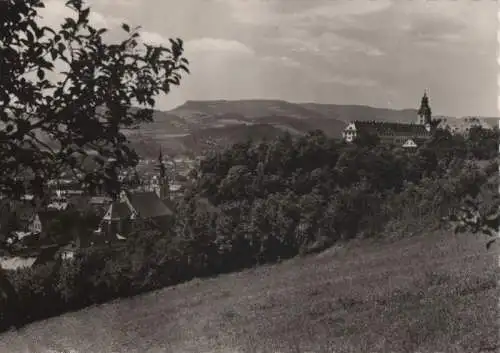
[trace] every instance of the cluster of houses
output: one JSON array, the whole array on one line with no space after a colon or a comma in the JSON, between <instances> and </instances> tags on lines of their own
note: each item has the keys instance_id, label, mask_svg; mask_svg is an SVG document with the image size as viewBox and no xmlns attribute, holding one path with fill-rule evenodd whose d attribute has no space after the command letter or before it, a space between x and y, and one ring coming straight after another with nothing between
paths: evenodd
<instances>
[{"instance_id":1,"label":"cluster of houses","mask_svg":"<svg viewBox=\"0 0 500 353\"><path fill-rule=\"evenodd\" d=\"M74 181L66 180L52 181L48 183L51 191L51 197L45 202L39 202L29 195L16 202L2 199L4 207L0 211L1 224L4 229L0 229L4 245L11 249L9 256L0 257L0 265L5 269L23 266L31 266L41 263L40 259L50 257L46 255L50 249L55 249L64 258L70 258L79 246L89 246L117 242L126 239L128 233L135 229L136 224L141 224L145 221L154 223L163 228L168 227L174 213L174 200L183 194L186 178L182 176L189 173L177 174L175 168L168 168L168 163L164 162L160 151L160 156L155 167L155 172L141 176L141 182L122 191L119 196L115 199L102 195L86 195ZM91 237L83 242L80 237L73 238L62 244L53 244L46 234L52 222L66 212L76 211L90 211L99 216L100 220ZM9 217L15 217L15 229L8 229Z\"/></svg>"}]
</instances>

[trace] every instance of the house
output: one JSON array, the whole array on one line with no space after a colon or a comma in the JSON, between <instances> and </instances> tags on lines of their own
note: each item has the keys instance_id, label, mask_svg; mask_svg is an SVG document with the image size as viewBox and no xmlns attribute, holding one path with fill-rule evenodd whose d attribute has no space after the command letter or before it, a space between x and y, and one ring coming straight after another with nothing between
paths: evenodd
<instances>
[{"instance_id":1,"label":"house","mask_svg":"<svg viewBox=\"0 0 500 353\"><path fill-rule=\"evenodd\" d=\"M398 123L378 121L354 121L348 124L343 133L343 137L346 142L350 143L363 134L377 135L381 143L393 144L407 148L415 148L432 138L434 130L439 122L432 119L428 98L426 92L422 98L420 107L417 113L416 123Z\"/></svg>"},{"instance_id":2,"label":"house","mask_svg":"<svg viewBox=\"0 0 500 353\"><path fill-rule=\"evenodd\" d=\"M36 261L36 257L28 257L14 256L10 256L8 257L1 257L0 260L0 268L6 270L15 270L23 268L28 268L33 266Z\"/></svg>"},{"instance_id":3,"label":"house","mask_svg":"<svg viewBox=\"0 0 500 353\"><path fill-rule=\"evenodd\" d=\"M29 247L35 244L41 244L45 238L40 236L45 233L49 225L57 215L59 211L48 210L38 211L34 208L25 207L16 211L18 229L11 231L11 233L6 235L6 240L7 244L23 248Z\"/></svg>"},{"instance_id":4,"label":"house","mask_svg":"<svg viewBox=\"0 0 500 353\"><path fill-rule=\"evenodd\" d=\"M60 194L56 196L51 198L48 205L47 206L48 209L51 209L61 211L68 209L69 205L68 199Z\"/></svg>"},{"instance_id":5,"label":"house","mask_svg":"<svg viewBox=\"0 0 500 353\"><path fill-rule=\"evenodd\" d=\"M72 260L78 249L78 245L71 243L66 245L53 244L43 245L39 247L31 254L31 258L35 257L35 261L32 263L32 267L48 264L55 263L60 259L64 261Z\"/></svg>"},{"instance_id":6,"label":"house","mask_svg":"<svg viewBox=\"0 0 500 353\"><path fill-rule=\"evenodd\" d=\"M59 210L44 210L28 205L19 206L14 210L17 220L18 229L13 232L14 239L10 238L9 243L22 240L26 238L30 238L37 237L45 231L52 220L59 214ZM25 239L29 242L33 239Z\"/></svg>"},{"instance_id":7,"label":"house","mask_svg":"<svg viewBox=\"0 0 500 353\"><path fill-rule=\"evenodd\" d=\"M404 148L411 149L416 148L418 147L416 143L411 139L409 139L401 146Z\"/></svg>"},{"instance_id":8,"label":"house","mask_svg":"<svg viewBox=\"0 0 500 353\"><path fill-rule=\"evenodd\" d=\"M33 201L34 199L34 195L32 194L24 194L26 195L22 195L21 198L22 201Z\"/></svg>"},{"instance_id":9,"label":"house","mask_svg":"<svg viewBox=\"0 0 500 353\"><path fill-rule=\"evenodd\" d=\"M181 197L184 195L184 190L185 188L183 184L179 183L174 183L169 186L169 193L171 198L174 199Z\"/></svg>"},{"instance_id":10,"label":"house","mask_svg":"<svg viewBox=\"0 0 500 353\"><path fill-rule=\"evenodd\" d=\"M167 225L173 215L172 209L154 192L132 192L122 191L120 198L110 205L101 223L100 232L114 236L118 235L122 236L133 230L135 225L141 222L136 221L147 220L152 221L161 226Z\"/></svg>"},{"instance_id":11,"label":"house","mask_svg":"<svg viewBox=\"0 0 500 353\"><path fill-rule=\"evenodd\" d=\"M432 133L430 128L423 125L413 124L395 123L375 121L354 121L348 125L344 132L344 137L347 142L353 142L355 138L364 133L375 135L379 137L381 143L393 144L402 146L404 144L409 140L419 144L424 142L432 137Z\"/></svg>"},{"instance_id":12,"label":"house","mask_svg":"<svg viewBox=\"0 0 500 353\"><path fill-rule=\"evenodd\" d=\"M50 223L56 218L59 213L59 210L52 210L44 210L36 211L31 218L27 226L28 232L34 235L40 234L46 231Z\"/></svg>"},{"instance_id":13,"label":"house","mask_svg":"<svg viewBox=\"0 0 500 353\"><path fill-rule=\"evenodd\" d=\"M71 259L73 255L71 252L73 250L69 246L63 247L57 244L39 244L38 246L25 248L18 251L16 251L16 255L10 256L5 256L0 258L0 267L6 270L15 270L21 268L25 268L34 267L56 261L59 256L64 260Z\"/></svg>"},{"instance_id":14,"label":"house","mask_svg":"<svg viewBox=\"0 0 500 353\"><path fill-rule=\"evenodd\" d=\"M28 222L27 227L29 233L34 234L40 234L42 231L42 222L39 213L34 213L32 217Z\"/></svg>"},{"instance_id":15,"label":"house","mask_svg":"<svg viewBox=\"0 0 500 353\"><path fill-rule=\"evenodd\" d=\"M41 232L42 224L41 226L41 221L37 213L37 207L32 205L26 204L21 204L23 205L18 204L15 208L13 212L14 212L18 221L18 227L17 231L21 232L30 233L30 234L34 232L37 233Z\"/></svg>"},{"instance_id":16,"label":"house","mask_svg":"<svg viewBox=\"0 0 500 353\"><path fill-rule=\"evenodd\" d=\"M64 260L73 260L77 251L79 250L79 244L75 243L69 243L59 249L59 253L63 261Z\"/></svg>"}]
</instances>

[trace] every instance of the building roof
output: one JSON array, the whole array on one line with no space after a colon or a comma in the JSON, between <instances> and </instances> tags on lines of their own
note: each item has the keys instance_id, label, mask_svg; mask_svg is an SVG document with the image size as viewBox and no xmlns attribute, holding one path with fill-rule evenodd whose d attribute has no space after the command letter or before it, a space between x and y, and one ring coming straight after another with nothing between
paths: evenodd
<instances>
[{"instance_id":1,"label":"building roof","mask_svg":"<svg viewBox=\"0 0 500 353\"><path fill-rule=\"evenodd\" d=\"M111 204L110 208L104 218L106 220L118 220L127 218L132 215L133 211L137 213L139 217L144 219L161 217L174 215L172 209L153 192L132 192L134 193L127 192L126 195L129 202L132 207L132 210L126 201L116 201Z\"/></svg>"},{"instance_id":2,"label":"building roof","mask_svg":"<svg viewBox=\"0 0 500 353\"><path fill-rule=\"evenodd\" d=\"M390 122L370 121L354 121L354 124L357 130L363 130L385 136L402 135L413 135L417 136L421 135L426 136L430 135L430 132L426 130L425 125L416 124L394 123Z\"/></svg>"},{"instance_id":3,"label":"building roof","mask_svg":"<svg viewBox=\"0 0 500 353\"><path fill-rule=\"evenodd\" d=\"M161 200L166 206L168 208L172 211L176 209L176 205L174 201L173 201L168 197L164 197L166 198L162 198Z\"/></svg>"},{"instance_id":4,"label":"building roof","mask_svg":"<svg viewBox=\"0 0 500 353\"><path fill-rule=\"evenodd\" d=\"M114 201L110 206L110 208L104 217L105 220L118 220L126 218L130 216L132 212L131 211L128 205L124 202Z\"/></svg>"},{"instance_id":5,"label":"building roof","mask_svg":"<svg viewBox=\"0 0 500 353\"><path fill-rule=\"evenodd\" d=\"M153 192L137 192L135 193L130 193L127 195L130 202L134 208L141 218L151 218L167 216L173 215L172 210L168 208L166 204Z\"/></svg>"},{"instance_id":6,"label":"building roof","mask_svg":"<svg viewBox=\"0 0 500 353\"><path fill-rule=\"evenodd\" d=\"M90 198L90 203L96 205L101 205L109 203L111 200L111 198L104 196L94 196Z\"/></svg>"},{"instance_id":7,"label":"building roof","mask_svg":"<svg viewBox=\"0 0 500 353\"><path fill-rule=\"evenodd\" d=\"M404 148L413 148L418 147L414 140L413 139L409 139L401 146Z\"/></svg>"},{"instance_id":8,"label":"building roof","mask_svg":"<svg viewBox=\"0 0 500 353\"><path fill-rule=\"evenodd\" d=\"M172 184L169 186L169 190L174 192L179 191L183 188L183 185L176 183L178 184Z\"/></svg>"},{"instance_id":9,"label":"building roof","mask_svg":"<svg viewBox=\"0 0 500 353\"><path fill-rule=\"evenodd\" d=\"M60 201L54 201L48 204L47 207L47 208L56 210L63 211L67 209L71 205L66 201L62 201L62 200Z\"/></svg>"}]
</instances>

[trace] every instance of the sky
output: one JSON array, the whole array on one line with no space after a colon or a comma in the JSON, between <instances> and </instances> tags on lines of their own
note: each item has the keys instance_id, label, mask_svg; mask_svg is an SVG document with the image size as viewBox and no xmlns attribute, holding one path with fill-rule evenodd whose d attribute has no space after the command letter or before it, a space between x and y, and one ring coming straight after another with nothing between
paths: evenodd
<instances>
[{"instance_id":1,"label":"sky","mask_svg":"<svg viewBox=\"0 0 500 353\"><path fill-rule=\"evenodd\" d=\"M424 90L428 91L433 112L438 115L461 116L471 115L500 116L497 106L498 87L497 39L498 3L493 0L130 0L90 0L93 24L118 32L122 22L140 27L142 39L150 43L168 43L168 38L181 37L185 44L185 55L189 61L191 74L183 78L181 85L159 99L157 108L167 110L191 100L240 99L280 99L292 102L310 102L340 104L355 104L397 109L417 108ZM63 0L47 0L43 20L56 25L68 14Z\"/></svg>"}]
</instances>

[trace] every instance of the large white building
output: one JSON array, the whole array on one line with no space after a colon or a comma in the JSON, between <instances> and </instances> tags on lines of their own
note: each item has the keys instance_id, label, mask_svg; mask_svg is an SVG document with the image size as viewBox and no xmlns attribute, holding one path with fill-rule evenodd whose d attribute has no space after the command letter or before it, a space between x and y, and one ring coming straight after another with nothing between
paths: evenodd
<instances>
[{"instance_id":1,"label":"large white building","mask_svg":"<svg viewBox=\"0 0 500 353\"><path fill-rule=\"evenodd\" d=\"M381 143L395 144L407 148L414 148L432 137L432 133L438 122L433 120L427 95L425 92L421 101L421 105L417 113L416 122L411 124L405 123L397 123L378 121L354 121L348 124L343 133L343 137L345 141L351 143L358 137L364 133L378 136Z\"/></svg>"}]
</instances>

